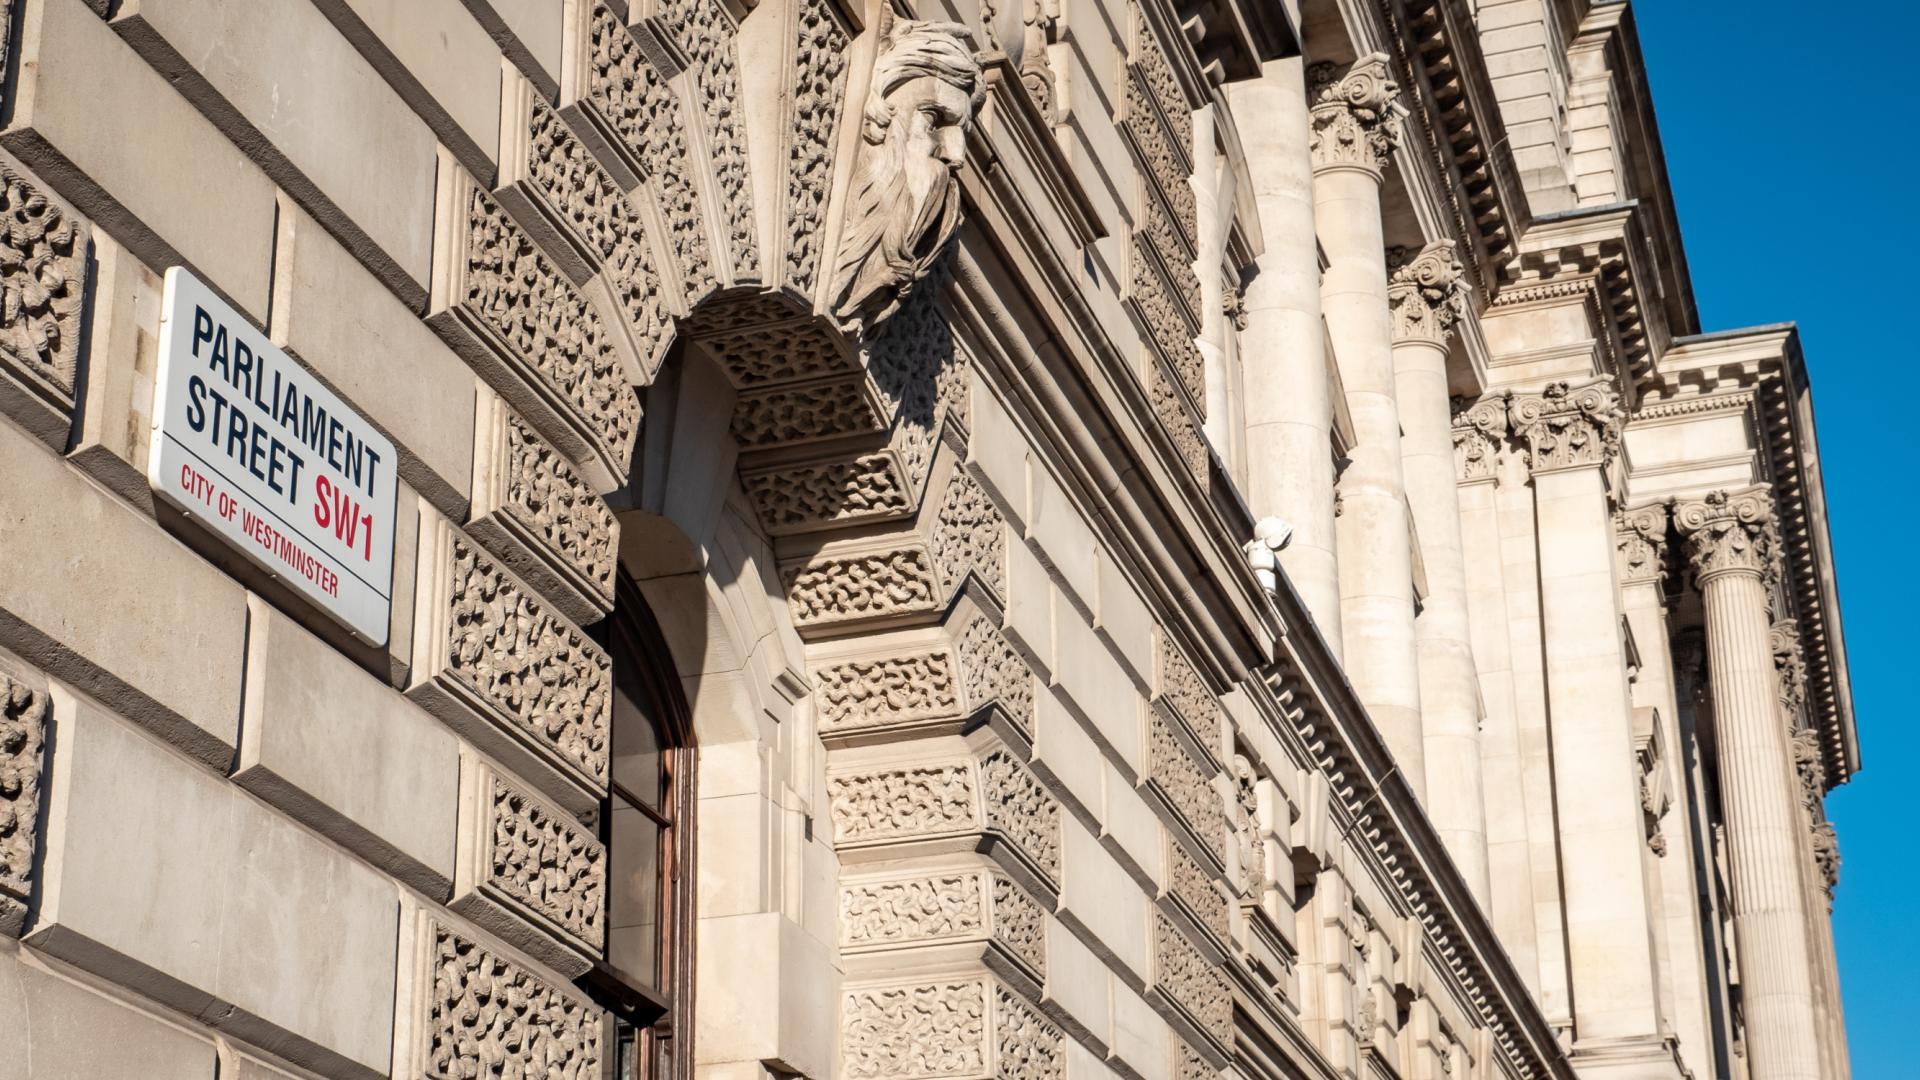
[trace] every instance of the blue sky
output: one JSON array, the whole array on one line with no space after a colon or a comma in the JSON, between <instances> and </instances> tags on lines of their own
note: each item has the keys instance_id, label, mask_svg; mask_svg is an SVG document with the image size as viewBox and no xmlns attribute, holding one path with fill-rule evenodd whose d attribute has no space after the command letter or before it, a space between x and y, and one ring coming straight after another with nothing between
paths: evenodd
<instances>
[{"instance_id":1,"label":"blue sky","mask_svg":"<svg viewBox=\"0 0 1920 1080\"><path fill-rule=\"evenodd\" d=\"M1710 331L1780 321L1799 323L1813 384L1863 759L1863 771L1828 799L1844 858L1834 920L1855 1074L1861 1080L1920 1076L1912 1048L1911 986L1920 951L1920 874L1911 811L1919 746L1913 708L1900 698L1910 671L1908 619L1920 609L1914 581L1920 533L1910 454L1915 451L1915 338L1904 323L1916 306L1912 262L1920 235L1913 171L1920 165L1908 64L1870 46L1901 26L1908 16L1890 0L1856 0L1814 8L1781 0L1751 0L1737 5L1683 0L1643 0L1635 5L1703 328Z\"/></svg>"}]
</instances>

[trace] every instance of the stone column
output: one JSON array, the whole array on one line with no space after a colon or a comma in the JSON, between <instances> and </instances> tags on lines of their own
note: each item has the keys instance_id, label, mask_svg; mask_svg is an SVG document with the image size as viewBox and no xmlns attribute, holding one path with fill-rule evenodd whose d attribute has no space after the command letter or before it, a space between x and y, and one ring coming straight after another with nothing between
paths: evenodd
<instances>
[{"instance_id":1,"label":"stone column","mask_svg":"<svg viewBox=\"0 0 1920 1080\"><path fill-rule=\"evenodd\" d=\"M1414 250L1396 248L1389 255L1389 297L1402 462L1407 504L1416 524L1429 590L1415 623L1428 813L1484 910L1490 902L1486 826L1480 750L1480 700L1471 637L1448 378L1448 342L1465 302L1465 273L1448 239Z\"/></svg>"},{"instance_id":2,"label":"stone column","mask_svg":"<svg viewBox=\"0 0 1920 1080\"><path fill-rule=\"evenodd\" d=\"M1663 985L1668 1015L1684 1061L1697 1068L1710 1058L1710 1019L1705 958L1712 954L1702 936L1694 873L1695 847L1689 814L1685 743L1680 726L1678 681L1673 664L1673 649L1665 591L1670 511L1665 501L1622 510L1615 518L1617 563L1623 609L1638 647L1641 664L1634 686L1634 701L1657 712L1662 759L1656 762L1672 804L1655 838L1660 854L1655 871L1664 944Z\"/></svg>"},{"instance_id":3,"label":"stone column","mask_svg":"<svg viewBox=\"0 0 1920 1080\"><path fill-rule=\"evenodd\" d=\"M1530 989L1542 998L1533 873L1515 673L1515 648L1510 629L1506 562L1496 491L1508 428L1504 393L1472 401L1462 399L1455 406L1452 432L1462 548L1475 556L1464 563L1472 659L1486 716L1480 734L1480 774L1484 797L1489 894L1487 911L1502 942Z\"/></svg>"},{"instance_id":4,"label":"stone column","mask_svg":"<svg viewBox=\"0 0 1920 1080\"><path fill-rule=\"evenodd\" d=\"M1676 506L1675 523L1687 540L1688 556L1705 608L1710 693L1713 706L1718 777L1729 852L1734 930L1739 951L1750 1080L1817 1080L1821 1075L1806 911L1798 853L1800 787L1777 701L1766 572L1773 539L1771 490L1761 485L1732 492L1722 491Z\"/></svg>"},{"instance_id":5,"label":"stone column","mask_svg":"<svg viewBox=\"0 0 1920 1080\"><path fill-rule=\"evenodd\" d=\"M1292 538L1279 560L1337 656L1342 646L1334 524L1332 410L1323 331L1306 83L1303 61L1296 58L1266 62L1261 79L1229 83L1225 89L1236 116L1262 118L1240 132L1265 246L1244 295L1245 328L1241 335L1249 505L1256 520L1276 515L1293 526Z\"/></svg>"},{"instance_id":6,"label":"stone column","mask_svg":"<svg viewBox=\"0 0 1920 1080\"><path fill-rule=\"evenodd\" d=\"M1583 1053L1613 1061L1654 1058L1662 1053L1654 933L1648 902L1645 834L1623 639L1614 572L1615 542L1607 470L1618 448L1623 415L1609 379L1582 384L1552 383L1539 394L1514 395L1508 408L1514 430L1529 449L1533 474L1544 646L1574 1025L1576 1062Z\"/></svg>"},{"instance_id":7,"label":"stone column","mask_svg":"<svg viewBox=\"0 0 1920 1080\"><path fill-rule=\"evenodd\" d=\"M1410 543L1403 477L1380 197L1383 171L1398 140L1403 110L1383 54L1370 54L1345 67L1321 62L1309 68L1315 212L1321 246L1328 261L1320 289L1324 317L1345 390L1356 442L1340 484L1341 508L1336 528L1345 670L1389 745L1404 776L1424 802L1426 789Z\"/></svg>"}]
</instances>

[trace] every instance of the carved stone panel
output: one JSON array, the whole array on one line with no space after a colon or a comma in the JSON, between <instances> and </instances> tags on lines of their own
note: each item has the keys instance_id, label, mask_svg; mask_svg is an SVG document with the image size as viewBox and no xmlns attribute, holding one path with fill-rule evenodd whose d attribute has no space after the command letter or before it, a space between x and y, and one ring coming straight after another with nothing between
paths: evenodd
<instances>
[{"instance_id":1,"label":"carved stone panel","mask_svg":"<svg viewBox=\"0 0 1920 1080\"><path fill-rule=\"evenodd\" d=\"M544 975L460 929L422 913L411 931L414 1021L403 1029L412 1032L414 1045L404 1048L409 1080L467 1080L478 1077L538 1076L582 1080L600 1076L606 1036L604 1014L568 985Z\"/></svg>"},{"instance_id":2,"label":"carved stone panel","mask_svg":"<svg viewBox=\"0 0 1920 1080\"><path fill-rule=\"evenodd\" d=\"M1196 483L1204 490L1209 486L1209 452L1203 433L1191 414L1181 393L1157 362L1149 365L1148 378L1149 399L1156 415L1168 433L1178 454Z\"/></svg>"},{"instance_id":3,"label":"carved stone panel","mask_svg":"<svg viewBox=\"0 0 1920 1080\"><path fill-rule=\"evenodd\" d=\"M1154 922L1154 988L1161 997L1175 1006L1201 1037L1210 1039L1222 1047L1231 1047L1233 1038L1232 995L1226 979L1177 928L1162 916L1156 916Z\"/></svg>"},{"instance_id":4,"label":"carved stone panel","mask_svg":"<svg viewBox=\"0 0 1920 1080\"><path fill-rule=\"evenodd\" d=\"M746 140L744 135L734 23L716 0L686 0L687 17L681 20L678 37L693 77L692 89L704 120L705 153L711 164L714 195L724 227L733 284L759 281L759 253Z\"/></svg>"},{"instance_id":5,"label":"carved stone panel","mask_svg":"<svg viewBox=\"0 0 1920 1080\"><path fill-rule=\"evenodd\" d=\"M1223 943L1229 940L1229 920L1227 900L1216 885L1212 875L1204 871L1175 837L1169 832L1164 840L1168 870L1169 891L1176 900L1190 911L1196 921Z\"/></svg>"},{"instance_id":6,"label":"carved stone panel","mask_svg":"<svg viewBox=\"0 0 1920 1080\"><path fill-rule=\"evenodd\" d=\"M472 754L462 761L462 787L454 891L450 907L570 977L584 973L604 948L606 897L606 854L598 839L572 815Z\"/></svg>"},{"instance_id":7,"label":"carved stone panel","mask_svg":"<svg viewBox=\"0 0 1920 1080\"><path fill-rule=\"evenodd\" d=\"M465 536L441 521L423 530L413 682L408 693L485 751L534 781L572 812L594 807L607 785L611 707L611 661L602 649Z\"/></svg>"},{"instance_id":8,"label":"carved stone panel","mask_svg":"<svg viewBox=\"0 0 1920 1080\"><path fill-rule=\"evenodd\" d=\"M1063 1032L1016 993L990 976L953 975L945 978L850 987L842 997L842 1057L845 1075L853 1080L980 1080L1017 1077L1021 1080L1063 1080L1066 1055Z\"/></svg>"},{"instance_id":9,"label":"carved stone panel","mask_svg":"<svg viewBox=\"0 0 1920 1080\"><path fill-rule=\"evenodd\" d=\"M64 449L75 395L75 383L87 257L87 225L7 159L0 159L0 213L4 213L6 231L0 242L0 350L0 409L43 440ZM10 21L0 10L0 30Z\"/></svg>"},{"instance_id":10,"label":"carved stone panel","mask_svg":"<svg viewBox=\"0 0 1920 1080\"><path fill-rule=\"evenodd\" d=\"M1218 865L1225 865L1225 808L1209 780L1214 770L1204 769L1199 761L1174 735L1166 720L1155 711L1148 714L1148 786L1214 857Z\"/></svg>"},{"instance_id":11,"label":"carved stone panel","mask_svg":"<svg viewBox=\"0 0 1920 1080\"><path fill-rule=\"evenodd\" d=\"M18 934L33 890L35 842L45 762L46 729L51 712L47 693L0 670L0 934Z\"/></svg>"},{"instance_id":12,"label":"carved stone panel","mask_svg":"<svg viewBox=\"0 0 1920 1080\"><path fill-rule=\"evenodd\" d=\"M848 954L893 950L919 945L977 942L1016 962L1026 974L1037 981L1045 980L1045 912L1038 903L1007 876L988 870L959 868L906 875L894 874L843 881L840 893L840 944Z\"/></svg>"},{"instance_id":13,"label":"carved stone panel","mask_svg":"<svg viewBox=\"0 0 1920 1080\"><path fill-rule=\"evenodd\" d=\"M1170 292L1160 260L1150 252L1150 243L1144 234L1137 234L1129 248L1130 299L1137 308L1153 342L1180 382L1193 408L1204 416L1205 386L1204 361L1192 337L1196 330Z\"/></svg>"},{"instance_id":14,"label":"carved stone panel","mask_svg":"<svg viewBox=\"0 0 1920 1080\"><path fill-rule=\"evenodd\" d=\"M615 486L628 465L641 410L607 332L593 308L523 230L459 168L443 160L430 322L516 410L588 473L590 481L603 491Z\"/></svg>"},{"instance_id":15,"label":"carved stone panel","mask_svg":"<svg viewBox=\"0 0 1920 1080\"><path fill-rule=\"evenodd\" d=\"M884 451L843 459L838 458L742 474L741 485L759 512L762 523L773 536L864 522L900 518L912 510L912 501L894 454Z\"/></svg>"},{"instance_id":16,"label":"carved stone panel","mask_svg":"<svg viewBox=\"0 0 1920 1080\"><path fill-rule=\"evenodd\" d=\"M1034 675L1023 657L1013 648L985 614L979 614L967 625L956 645L962 673L968 712L976 713L993 704L1031 741L1034 734Z\"/></svg>"},{"instance_id":17,"label":"carved stone panel","mask_svg":"<svg viewBox=\"0 0 1920 1080\"><path fill-rule=\"evenodd\" d=\"M834 740L881 730L916 729L941 721L957 721L962 711L952 654L943 650L854 658L814 668L815 701L822 738Z\"/></svg>"},{"instance_id":18,"label":"carved stone panel","mask_svg":"<svg viewBox=\"0 0 1920 1080\"><path fill-rule=\"evenodd\" d=\"M951 596L970 571L1004 603L1005 591L1006 529L1002 517L985 490L962 468L956 468L948 480L946 489L935 515L931 544L942 596Z\"/></svg>"},{"instance_id":19,"label":"carved stone panel","mask_svg":"<svg viewBox=\"0 0 1920 1080\"><path fill-rule=\"evenodd\" d=\"M830 773L828 783L835 844L844 862L863 849L892 849L901 844L950 846L953 841L983 836L1005 843L1012 855L1011 867L1057 889L1061 859L1058 803L1007 749L993 746L982 753L903 764L843 767Z\"/></svg>"},{"instance_id":20,"label":"carved stone panel","mask_svg":"<svg viewBox=\"0 0 1920 1080\"><path fill-rule=\"evenodd\" d=\"M867 380L858 374L780 386L763 392L739 394L732 418L731 429L742 450L765 449L882 431L880 404Z\"/></svg>"},{"instance_id":21,"label":"carved stone panel","mask_svg":"<svg viewBox=\"0 0 1920 1080\"><path fill-rule=\"evenodd\" d=\"M569 619L585 624L595 622L612 609L619 527L615 515L562 455L536 433L504 402L496 398L476 423L475 478L469 533Z\"/></svg>"},{"instance_id":22,"label":"carved stone panel","mask_svg":"<svg viewBox=\"0 0 1920 1080\"><path fill-rule=\"evenodd\" d=\"M818 286L822 247L825 238L827 202L831 192L835 160L834 139L846 84L848 35L830 0L799 0L795 8L795 53L785 165L786 212L784 265L787 285L810 297Z\"/></svg>"},{"instance_id":23,"label":"carved stone panel","mask_svg":"<svg viewBox=\"0 0 1920 1080\"><path fill-rule=\"evenodd\" d=\"M918 545L878 550L824 554L804 564L787 567L787 595L796 626L805 631L810 628L932 613L938 607L932 562L927 551Z\"/></svg>"},{"instance_id":24,"label":"carved stone panel","mask_svg":"<svg viewBox=\"0 0 1920 1080\"><path fill-rule=\"evenodd\" d=\"M1164 630L1158 637L1156 693L1155 701L1169 709L1202 745L1218 737L1221 708L1218 699L1197 670Z\"/></svg>"}]
</instances>

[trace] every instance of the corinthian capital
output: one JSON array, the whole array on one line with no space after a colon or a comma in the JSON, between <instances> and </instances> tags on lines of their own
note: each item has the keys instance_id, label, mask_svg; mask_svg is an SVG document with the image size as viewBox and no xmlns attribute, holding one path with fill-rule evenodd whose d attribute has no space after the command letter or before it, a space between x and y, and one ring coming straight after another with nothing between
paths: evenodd
<instances>
[{"instance_id":1,"label":"corinthian capital","mask_svg":"<svg viewBox=\"0 0 1920 1080\"><path fill-rule=\"evenodd\" d=\"M1408 110L1398 101L1400 87L1389 75L1386 54L1372 53L1344 66L1330 62L1316 63L1308 68L1308 91L1311 104L1311 144L1314 169L1357 168L1379 177L1402 135L1402 121Z\"/></svg>"},{"instance_id":2,"label":"corinthian capital","mask_svg":"<svg viewBox=\"0 0 1920 1080\"><path fill-rule=\"evenodd\" d=\"M1514 394L1509 405L1509 416L1515 432L1528 446L1534 473L1607 465L1618 448L1625 414L1609 379L1601 378L1578 386L1564 381L1551 383L1537 394Z\"/></svg>"},{"instance_id":3,"label":"corinthian capital","mask_svg":"<svg viewBox=\"0 0 1920 1080\"><path fill-rule=\"evenodd\" d=\"M1619 575L1622 583L1659 583L1666 575L1666 559L1669 513L1668 504L1660 502L1619 512L1615 519Z\"/></svg>"},{"instance_id":4,"label":"corinthian capital","mask_svg":"<svg viewBox=\"0 0 1920 1080\"><path fill-rule=\"evenodd\" d=\"M1439 240L1417 250L1399 247L1388 252L1389 284L1389 301L1395 341L1416 340L1443 345L1461 317L1465 300L1465 269L1455 256L1455 246L1452 240Z\"/></svg>"},{"instance_id":5,"label":"corinthian capital","mask_svg":"<svg viewBox=\"0 0 1920 1080\"><path fill-rule=\"evenodd\" d=\"M1677 504L1674 513L1675 525L1686 539L1688 559L1698 581L1720 573L1737 572L1761 575L1769 568L1773 511L1770 488L1763 484L1731 492L1724 490L1712 492L1701 499Z\"/></svg>"},{"instance_id":6,"label":"corinthian capital","mask_svg":"<svg viewBox=\"0 0 1920 1080\"><path fill-rule=\"evenodd\" d=\"M1453 398L1452 436L1459 483L1466 483L1493 480L1496 476L1499 451L1508 434L1507 400L1505 393L1496 393L1477 399Z\"/></svg>"}]
</instances>

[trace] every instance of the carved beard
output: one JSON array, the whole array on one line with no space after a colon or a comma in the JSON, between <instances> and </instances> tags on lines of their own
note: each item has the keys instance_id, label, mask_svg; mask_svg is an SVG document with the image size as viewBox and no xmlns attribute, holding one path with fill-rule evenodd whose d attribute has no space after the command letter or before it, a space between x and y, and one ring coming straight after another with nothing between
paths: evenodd
<instances>
[{"instance_id":1,"label":"carved beard","mask_svg":"<svg viewBox=\"0 0 1920 1080\"><path fill-rule=\"evenodd\" d=\"M836 265L834 315L847 330L864 321L869 333L896 312L908 289L928 272L958 228L960 217L958 183L952 172L943 162L929 161L936 172L925 196L915 197L906 155L906 138L899 124L891 127L872 167L866 169L852 196L848 228Z\"/></svg>"}]
</instances>

